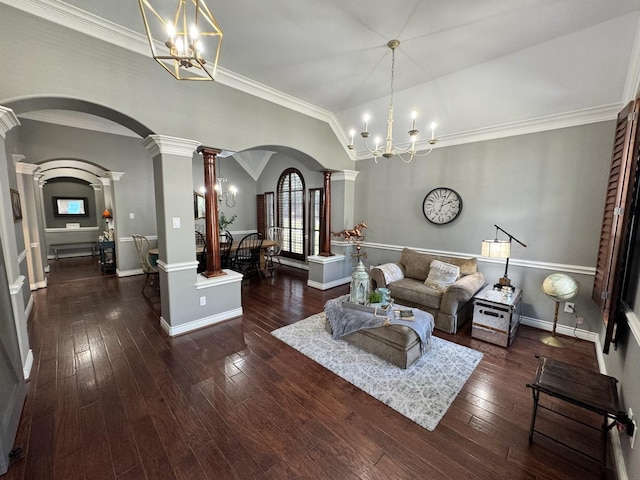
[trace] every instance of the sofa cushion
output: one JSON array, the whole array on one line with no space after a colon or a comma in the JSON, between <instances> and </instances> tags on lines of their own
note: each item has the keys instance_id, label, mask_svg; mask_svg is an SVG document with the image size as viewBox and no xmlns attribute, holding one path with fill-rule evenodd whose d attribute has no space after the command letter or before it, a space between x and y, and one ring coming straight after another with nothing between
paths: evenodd
<instances>
[{"instance_id":1,"label":"sofa cushion","mask_svg":"<svg viewBox=\"0 0 640 480\"><path fill-rule=\"evenodd\" d=\"M413 278L424 282L428 275L432 260L437 260L455 265L460 267L460 275L465 276L477 272L477 258L473 257L469 258L462 258L433 255L419 252L405 247L402 252L400 262L405 268L405 277Z\"/></svg>"},{"instance_id":2,"label":"sofa cushion","mask_svg":"<svg viewBox=\"0 0 640 480\"><path fill-rule=\"evenodd\" d=\"M414 279L407 278L394 282L389 285L391 295L397 303L402 304L403 300L415 304L424 306L435 309L439 309L440 307L443 292Z\"/></svg>"},{"instance_id":3,"label":"sofa cushion","mask_svg":"<svg viewBox=\"0 0 640 480\"><path fill-rule=\"evenodd\" d=\"M457 266L437 260L432 260L427 278L424 283L428 286L440 291L444 291L449 286L453 284L458 278L460 274L460 268Z\"/></svg>"}]
</instances>

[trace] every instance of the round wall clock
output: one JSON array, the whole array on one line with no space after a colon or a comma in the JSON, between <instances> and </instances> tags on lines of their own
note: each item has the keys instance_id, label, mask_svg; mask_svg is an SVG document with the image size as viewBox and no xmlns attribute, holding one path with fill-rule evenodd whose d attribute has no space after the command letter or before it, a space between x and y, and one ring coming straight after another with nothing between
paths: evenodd
<instances>
[{"instance_id":1,"label":"round wall clock","mask_svg":"<svg viewBox=\"0 0 640 480\"><path fill-rule=\"evenodd\" d=\"M423 200L423 212L427 220L432 223L438 225L443 225L451 222L459 216L462 210L462 200L459 194L452 189L445 187L439 187L430 191Z\"/></svg>"}]
</instances>

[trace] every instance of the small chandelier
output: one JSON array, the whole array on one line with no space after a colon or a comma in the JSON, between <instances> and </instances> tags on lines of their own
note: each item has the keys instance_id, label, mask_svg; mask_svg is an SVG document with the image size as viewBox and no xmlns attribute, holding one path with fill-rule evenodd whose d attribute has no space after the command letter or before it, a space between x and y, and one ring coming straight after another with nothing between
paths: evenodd
<instances>
[{"instance_id":1,"label":"small chandelier","mask_svg":"<svg viewBox=\"0 0 640 480\"><path fill-rule=\"evenodd\" d=\"M438 142L435 136L436 123L431 123L431 137L428 142L430 147L426 152L419 154L416 151L416 143L419 132L416 128L416 111L412 112L412 117L411 128L408 132L410 139L410 145L404 149L393 145L392 131L393 127L394 74L395 66L395 51L400 44L399 40L394 39L389 41L387 45L392 51L390 94L390 100L387 125L387 135L384 150L381 148L379 138L375 138L375 148L372 149L367 140L370 136L368 129L369 116L365 114L364 121L364 130L359 134L363 137L366 150L373 156L376 163L381 156L388 159L397 155L406 163L410 163L415 156L426 156L433 150L433 146ZM347 146L349 150L355 150L354 137L356 132L352 129L349 133L350 137L350 142Z\"/></svg>"},{"instance_id":2,"label":"small chandelier","mask_svg":"<svg viewBox=\"0 0 640 480\"><path fill-rule=\"evenodd\" d=\"M228 208L234 208L236 205L236 196L238 191L236 187L232 185L229 185L228 189L224 190L224 186L228 181L228 179L222 175L221 169L221 165L222 164L218 163L218 173L216 176L216 183L214 187L217 193L218 204L221 205L223 200Z\"/></svg>"},{"instance_id":3,"label":"small chandelier","mask_svg":"<svg viewBox=\"0 0 640 480\"><path fill-rule=\"evenodd\" d=\"M150 0L138 0L153 58L178 80L214 80L216 72L223 34L215 19L203 0L178 0L177 7L175 13L165 12L160 13L151 5ZM209 60L205 60L205 55L209 56Z\"/></svg>"}]
</instances>

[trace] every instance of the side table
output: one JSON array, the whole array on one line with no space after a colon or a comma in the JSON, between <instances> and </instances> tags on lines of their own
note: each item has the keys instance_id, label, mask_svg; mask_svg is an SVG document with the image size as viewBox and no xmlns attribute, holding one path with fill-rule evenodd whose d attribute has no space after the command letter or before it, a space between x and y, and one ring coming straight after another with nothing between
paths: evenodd
<instances>
[{"instance_id":1,"label":"side table","mask_svg":"<svg viewBox=\"0 0 640 480\"><path fill-rule=\"evenodd\" d=\"M509 296L500 291L494 291L492 286L486 286L473 299L474 305L471 336L492 343L505 347L509 346L514 338L520 323L520 312L522 297L522 289L516 288Z\"/></svg>"},{"instance_id":2,"label":"side table","mask_svg":"<svg viewBox=\"0 0 640 480\"><path fill-rule=\"evenodd\" d=\"M571 449L589 458L603 461L603 468L606 468L607 444L607 432L618 423L625 425L628 435L633 433L633 424L629 418L621 409L618 396L616 378L549 358L543 357L538 357L539 361L534 381L526 386L532 389L533 399L533 409L529 437L529 444L533 441L534 432L546 437ZM553 437L535 429L537 410L541 408L563 416L591 428L595 428L577 419L569 417L561 412L539 404L540 393L554 397L602 416L603 421L600 429L602 440L602 450L603 454L601 459L595 458Z\"/></svg>"},{"instance_id":3,"label":"side table","mask_svg":"<svg viewBox=\"0 0 640 480\"><path fill-rule=\"evenodd\" d=\"M99 241L98 244L100 254L100 258L101 268L102 273L116 273L116 262L115 241Z\"/></svg>"}]
</instances>

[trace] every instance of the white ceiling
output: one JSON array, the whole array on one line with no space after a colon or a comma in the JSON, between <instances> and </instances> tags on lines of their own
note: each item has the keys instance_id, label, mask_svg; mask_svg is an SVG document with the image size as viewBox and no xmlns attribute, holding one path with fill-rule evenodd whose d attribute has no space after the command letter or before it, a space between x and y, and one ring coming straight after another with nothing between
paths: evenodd
<instances>
[{"instance_id":1,"label":"white ceiling","mask_svg":"<svg viewBox=\"0 0 640 480\"><path fill-rule=\"evenodd\" d=\"M422 131L432 121L438 121L440 134L452 138L465 132L483 132L506 125L517 126L525 122L580 116L609 116L637 92L640 73L638 26L640 0L365 0L248 0L206 1L224 32L218 81L225 84L246 83L258 85L256 91L273 91L287 99L287 105L337 119L334 129L342 135L354 126L359 132L361 114L367 110L373 117L370 130L385 133L391 57L386 42L394 37L402 41L396 55L396 126L403 132L409 125L408 115L413 108L418 111ZM16 7L144 53L143 24L136 0L0 0ZM176 5L176 0L150 0L154 4Z\"/></svg>"}]
</instances>

